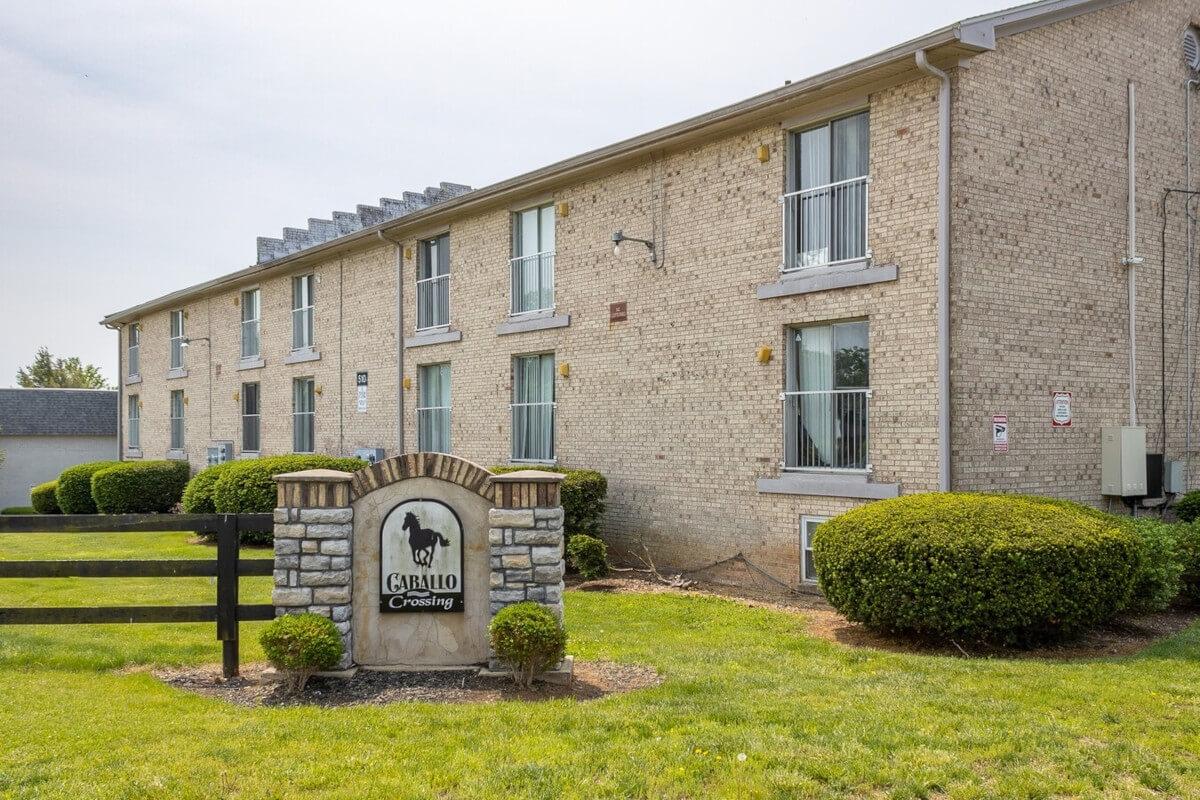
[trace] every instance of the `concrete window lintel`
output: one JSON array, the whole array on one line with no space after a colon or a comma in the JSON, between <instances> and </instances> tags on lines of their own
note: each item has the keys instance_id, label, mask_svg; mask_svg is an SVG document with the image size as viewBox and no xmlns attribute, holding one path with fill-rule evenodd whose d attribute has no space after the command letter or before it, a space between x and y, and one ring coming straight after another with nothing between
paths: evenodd
<instances>
[{"instance_id":1,"label":"concrete window lintel","mask_svg":"<svg viewBox=\"0 0 1200 800\"><path fill-rule=\"evenodd\" d=\"M873 499L885 499L897 497L901 491L898 483L877 483L869 481L866 475L833 474L821 473L787 473L775 478L760 478L757 482L757 490L762 493Z\"/></svg>"},{"instance_id":2,"label":"concrete window lintel","mask_svg":"<svg viewBox=\"0 0 1200 800\"><path fill-rule=\"evenodd\" d=\"M898 276L898 268L895 264L876 266L855 265L851 268L812 274L805 270L783 276L776 283L764 284L757 286L757 296L760 300L804 294L835 289L867 285L896 280Z\"/></svg>"},{"instance_id":3,"label":"concrete window lintel","mask_svg":"<svg viewBox=\"0 0 1200 800\"><path fill-rule=\"evenodd\" d=\"M447 330L433 333L419 334L411 336L405 338L404 345L406 349L417 347L456 342L462 340L462 333L458 330Z\"/></svg>"},{"instance_id":4,"label":"concrete window lintel","mask_svg":"<svg viewBox=\"0 0 1200 800\"><path fill-rule=\"evenodd\" d=\"M515 316L510 318L496 327L496 335L506 335L524 332L568 327L570 323L570 314L547 316L543 315Z\"/></svg>"},{"instance_id":5,"label":"concrete window lintel","mask_svg":"<svg viewBox=\"0 0 1200 800\"><path fill-rule=\"evenodd\" d=\"M292 364L316 361L321 359L321 355L320 351L314 348L307 348L299 350L294 350L282 360L284 364Z\"/></svg>"}]
</instances>

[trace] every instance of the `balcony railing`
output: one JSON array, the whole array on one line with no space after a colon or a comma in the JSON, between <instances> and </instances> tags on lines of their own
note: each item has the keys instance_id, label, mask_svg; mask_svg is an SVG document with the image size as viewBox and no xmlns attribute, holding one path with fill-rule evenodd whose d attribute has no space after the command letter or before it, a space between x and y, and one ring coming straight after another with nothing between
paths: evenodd
<instances>
[{"instance_id":1,"label":"balcony railing","mask_svg":"<svg viewBox=\"0 0 1200 800\"><path fill-rule=\"evenodd\" d=\"M554 305L554 251L545 251L511 259L510 263L511 275L511 300L510 313L514 315L552 309Z\"/></svg>"},{"instance_id":2,"label":"balcony railing","mask_svg":"<svg viewBox=\"0 0 1200 800\"><path fill-rule=\"evenodd\" d=\"M449 326L448 310L449 306L449 281L450 275L448 273L417 280L417 331Z\"/></svg>"},{"instance_id":3,"label":"balcony railing","mask_svg":"<svg viewBox=\"0 0 1200 800\"><path fill-rule=\"evenodd\" d=\"M821 266L826 266L870 258L868 239L869 177L863 176L782 195L784 260L781 270L785 272Z\"/></svg>"},{"instance_id":4,"label":"balcony railing","mask_svg":"<svg viewBox=\"0 0 1200 800\"><path fill-rule=\"evenodd\" d=\"M552 461L554 457L554 419L556 403L555 402L511 403L513 432L513 442L512 461Z\"/></svg>"},{"instance_id":5,"label":"balcony railing","mask_svg":"<svg viewBox=\"0 0 1200 800\"><path fill-rule=\"evenodd\" d=\"M785 423L785 469L854 472L869 471L868 452L869 402L872 393L870 389L842 389L786 392L782 393Z\"/></svg>"},{"instance_id":6,"label":"balcony railing","mask_svg":"<svg viewBox=\"0 0 1200 800\"><path fill-rule=\"evenodd\" d=\"M450 453L450 447L449 436L451 407L417 407L418 429L418 449L425 452L435 452Z\"/></svg>"}]
</instances>

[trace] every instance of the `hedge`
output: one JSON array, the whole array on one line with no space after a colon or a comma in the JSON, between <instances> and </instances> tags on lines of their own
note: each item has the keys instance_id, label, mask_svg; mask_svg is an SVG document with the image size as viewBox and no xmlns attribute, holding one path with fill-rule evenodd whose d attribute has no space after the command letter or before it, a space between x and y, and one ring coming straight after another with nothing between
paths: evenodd
<instances>
[{"instance_id":1,"label":"hedge","mask_svg":"<svg viewBox=\"0 0 1200 800\"><path fill-rule=\"evenodd\" d=\"M168 461L129 461L97 471L91 476L91 493L98 512L107 514L162 513L170 512L180 501L191 472L186 461Z\"/></svg>"},{"instance_id":2,"label":"hedge","mask_svg":"<svg viewBox=\"0 0 1200 800\"><path fill-rule=\"evenodd\" d=\"M97 514L97 508L91 493L91 479L93 474L103 469L121 464L119 461L95 461L72 466L62 471L57 479L56 497L58 505L64 514Z\"/></svg>"},{"instance_id":3,"label":"hedge","mask_svg":"<svg viewBox=\"0 0 1200 800\"><path fill-rule=\"evenodd\" d=\"M1183 494L1175 503L1173 507L1176 515L1181 521L1189 523L1196 521L1200 516L1200 491L1195 490Z\"/></svg>"},{"instance_id":4,"label":"hedge","mask_svg":"<svg viewBox=\"0 0 1200 800\"><path fill-rule=\"evenodd\" d=\"M37 513L33 507L29 506L11 506L0 509L0 515L32 515Z\"/></svg>"},{"instance_id":5,"label":"hedge","mask_svg":"<svg viewBox=\"0 0 1200 800\"><path fill-rule=\"evenodd\" d=\"M1177 526L1176 552L1182 567L1182 595L1193 602L1200 603L1200 523Z\"/></svg>"},{"instance_id":6,"label":"hedge","mask_svg":"<svg viewBox=\"0 0 1200 800\"><path fill-rule=\"evenodd\" d=\"M224 470L239 462L227 462L207 467L197 473L187 484L182 497L182 512L193 514L210 514L216 512L213 497L213 491L216 481Z\"/></svg>"},{"instance_id":7,"label":"hedge","mask_svg":"<svg viewBox=\"0 0 1200 800\"><path fill-rule=\"evenodd\" d=\"M38 514L62 514L56 497L57 481L50 481L35 486L31 491L31 505Z\"/></svg>"},{"instance_id":8,"label":"hedge","mask_svg":"<svg viewBox=\"0 0 1200 800\"><path fill-rule=\"evenodd\" d=\"M270 513L276 508L277 492L273 476L280 474L311 469L331 469L352 472L367 466L365 461L355 458L343 458L321 455L290 455L245 460L228 463L220 472L213 485L212 492L213 507L217 513Z\"/></svg>"},{"instance_id":9,"label":"hedge","mask_svg":"<svg viewBox=\"0 0 1200 800\"><path fill-rule=\"evenodd\" d=\"M589 469L570 469L551 466L531 465L502 465L489 468L495 474L531 469L535 469L563 474L565 478L560 485L562 505L564 509L564 528L568 538L578 532L594 536L600 532L608 486L606 477L599 472Z\"/></svg>"},{"instance_id":10,"label":"hedge","mask_svg":"<svg viewBox=\"0 0 1200 800\"><path fill-rule=\"evenodd\" d=\"M1140 544L1131 529L1066 505L1031 498L933 492L870 503L826 522L813 534L813 553L820 583L828 601L848 618L873 628L942 638L1024 644L1076 634L1110 618L1128 604L1141 557Z\"/></svg>"}]
</instances>

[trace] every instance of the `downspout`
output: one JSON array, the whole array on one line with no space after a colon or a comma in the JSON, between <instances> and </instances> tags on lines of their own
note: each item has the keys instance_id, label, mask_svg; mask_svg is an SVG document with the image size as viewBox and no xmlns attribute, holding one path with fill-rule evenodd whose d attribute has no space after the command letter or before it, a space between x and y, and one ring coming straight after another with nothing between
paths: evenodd
<instances>
[{"instance_id":1,"label":"downspout","mask_svg":"<svg viewBox=\"0 0 1200 800\"><path fill-rule=\"evenodd\" d=\"M396 281L397 291L396 324L397 414L397 444L396 455L404 454L405 428L404 371L403 361L404 345L404 329L403 254L401 242L388 236L382 231L376 231L379 240L393 243L396 253Z\"/></svg>"},{"instance_id":2,"label":"downspout","mask_svg":"<svg viewBox=\"0 0 1200 800\"><path fill-rule=\"evenodd\" d=\"M937 242L938 256L937 301L938 400L938 487L940 491L951 491L950 465L951 461L950 374L950 284L949 243L950 221L950 106L951 102L950 79L947 73L930 64L924 49L918 49L915 54L916 64L921 71L938 79L940 83L938 95L939 108L938 119L938 209Z\"/></svg>"},{"instance_id":3,"label":"downspout","mask_svg":"<svg viewBox=\"0 0 1200 800\"><path fill-rule=\"evenodd\" d=\"M1192 207L1190 194L1185 201L1185 213L1187 224L1187 261L1185 267L1184 321L1185 339L1185 362L1187 366L1187 402L1184 457L1185 465L1184 478L1190 474L1190 463L1192 452L1193 411L1194 401L1195 369L1191 354L1192 332L1191 284L1195 255L1195 218ZM1191 116L1192 92L1200 82L1195 79L1185 80L1185 191L1193 191L1191 151L1192 121Z\"/></svg>"},{"instance_id":4,"label":"downspout","mask_svg":"<svg viewBox=\"0 0 1200 800\"><path fill-rule=\"evenodd\" d=\"M123 345L121 337L121 332L124 327L120 324L110 324L104 323L104 327L117 332L117 340L118 352L117 365L118 369L116 386L118 394L117 413L117 461L124 461L124 446L123 415L124 411L123 368L122 361Z\"/></svg>"},{"instance_id":5,"label":"downspout","mask_svg":"<svg viewBox=\"0 0 1200 800\"><path fill-rule=\"evenodd\" d=\"M1136 89L1133 81L1129 80L1127 86L1128 117L1127 146L1127 252L1121 263L1127 268L1128 291L1129 357L1129 426L1137 426L1136 325L1136 281L1137 267L1144 260L1136 254ZM1166 450L1166 431L1162 449Z\"/></svg>"}]
</instances>

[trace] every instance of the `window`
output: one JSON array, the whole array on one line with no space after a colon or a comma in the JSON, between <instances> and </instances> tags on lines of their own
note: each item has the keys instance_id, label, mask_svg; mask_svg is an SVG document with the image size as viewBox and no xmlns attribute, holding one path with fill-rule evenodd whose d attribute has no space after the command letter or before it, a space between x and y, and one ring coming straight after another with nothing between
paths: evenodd
<instances>
[{"instance_id":1,"label":"window","mask_svg":"<svg viewBox=\"0 0 1200 800\"><path fill-rule=\"evenodd\" d=\"M256 288L241 292L241 355L242 359L257 358L260 354L260 290Z\"/></svg>"},{"instance_id":2,"label":"window","mask_svg":"<svg viewBox=\"0 0 1200 800\"><path fill-rule=\"evenodd\" d=\"M180 369L184 368L185 336L185 316L182 310L170 311L170 369Z\"/></svg>"},{"instance_id":3,"label":"window","mask_svg":"<svg viewBox=\"0 0 1200 800\"><path fill-rule=\"evenodd\" d=\"M127 427L128 447L131 449L140 449L140 414L139 397L136 395L130 395L127 399Z\"/></svg>"},{"instance_id":4,"label":"window","mask_svg":"<svg viewBox=\"0 0 1200 800\"><path fill-rule=\"evenodd\" d=\"M801 520L801 581L805 583L817 583L817 576L812 551L812 535L823 522L827 521L827 517L804 516Z\"/></svg>"},{"instance_id":5,"label":"window","mask_svg":"<svg viewBox=\"0 0 1200 800\"><path fill-rule=\"evenodd\" d=\"M314 381L312 377L293 379L293 450L297 453L310 453L315 451L315 404Z\"/></svg>"},{"instance_id":6,"label":"window","mask_svg":"<svg viewBox=\"0 0 1200 800\"><path fill-rule=\"evenodd\" d=\"M869 355L868 325L865 320L793 329L789 332L787 357L786 390L783 395L785 419L785 468L805 470L868 471L868 447Z\"/></svg>"},{"instance_id":7,"label":"window","mask_svg":"<svg viewBox=\"0 0 1200 800\"><path fill-rule=\"evenodd\" d=\"M515 357L513 363L513 395L512 408L513 430L512 461L553 461L555 457L554 429L555 395L554 377L555 361L553 353Z\"/></svg>"},{"instance_id":8,"label":"window","mask_svg":"<svg viewBox=\"0 0 1200 800\"><path fill-rule=\"evenodd\" d=\"M128 368L127 373L129 377L136 377L140 376L140 324L135 323L129 326L128 333L127 364Z\"/></svg>"},{"instance_id":9,"label":"window","mask_svg":"<svg viewBox=\"0 0 1200 800\"><path fill-rule=\"evenodd\" d=\"M312 273L307 275L292 277L292 317L293 335L292 350L312 349L314 341L314 297L315 277Z\"/></svg>"},{"instance_id":10,"label":"window","mask_svg":"<svg viewBox=\"0 0 1200 800\"><path fill-rule=\"evenodd\" d=\"M553 309L554 302L555 217L553 204L525 210L513 215L513 257L511 261L511 315Z\"/></svg>"},{"instance_id":11,"label":"window","mask_svg":"<svg viewBox=\"0 0 1200 800\"><path fill-rule=\"evenodd\" d=\"M867 221L869 176L869 133L867 112L862 112L791 134L791 167L789 193L784 196L785 271L869 258L867 246Z\"/></svg>"},{"instance_id":12,"label":"window","mask_svg":"<svg viewBox=\"0 0 1200 800\"><path fill-rule=\"evenodd\" d=\"M449 326L449 233L421 242L417 278L417 331Z\"/></svg>"},{"instance_id":13,"label":"window","mask_svg":"<svg viewBox=\"0 0 1200 800\"><path fill-rule=\"evenodd\" d=\"M450 363L424 365L419 367L419 404L417 409L418 421L418 450L426 452L450 453L450 417L451 411L450 388Z\"/></svg>"},{"instance_id":14,"label":"window","mask_svg":"<svg viewBox=\"0 0 1200 800\"><path fill-rule=\"evenodd\" d=\"M185 403L184 392L180 390L170 392L170 450L182 450L184 446L185 421L184 417Z\"/></svg>"},{"instance_id":15,"label":"window","mask_svg":"<svg viewBox=\"0 0 1200 800\"><path fill-rule=\"evenodd\" d=\"M256 453L260 451L260 423L261 419L260 404L260 386L258 382L242 383L241 393L242 409L242 453Z\"/></svg>"}]
</instances>

